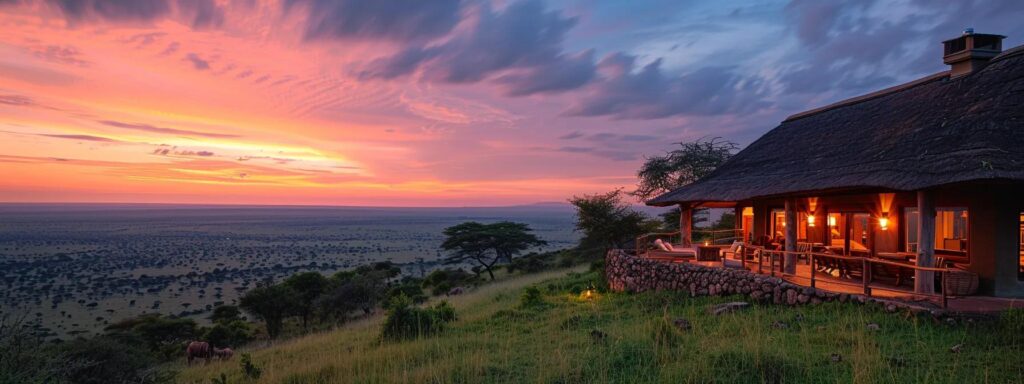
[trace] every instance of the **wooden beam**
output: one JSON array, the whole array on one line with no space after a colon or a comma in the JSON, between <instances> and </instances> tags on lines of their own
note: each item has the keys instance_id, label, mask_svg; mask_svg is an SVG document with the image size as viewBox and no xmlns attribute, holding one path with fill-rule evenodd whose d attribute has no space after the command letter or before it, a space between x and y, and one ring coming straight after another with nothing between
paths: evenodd
<instances>
[{"instance_id":1,"label":"wooden beam","mask_svg":"<svg viewBox=\"0 0 1024 384\"><path fill-rule=\"evenodd\" d=\"M685 246L690 246L692 242L692 220L693 210L688 206L680 205L680 221L679 225L681 238L681 244Z\"/></svg>"},{"instance_id":2,"label":"wooden beam","mask_svg":"<svg viewBox=\"0 0 1024 384\"><path fill-rule=\"evenodd\" d=\"M918 242L917 257L917 265L923 267L934 267L935 253L936 213L933 192L925 190L921 190L917 192L918 219L917 238ZM934 272L917 270L915 272L915 293L928 294L934 293Z\"/></svg>"},{"instance_id":3,"label":"wooden beam","mask_svg":"<svg viewBox=\"0 0 1024 384\"><path fill-rule=\"evenodd\" d=\"M787 199L785 202L785 221L786 225L785 232L785 249L787 252L784 257L784 272L788 274L796 274L796 269L797 255L795 254L797 242L797 228L798 224L796 207L797 203L794 199Z\"/></svg>"}]
</instances>

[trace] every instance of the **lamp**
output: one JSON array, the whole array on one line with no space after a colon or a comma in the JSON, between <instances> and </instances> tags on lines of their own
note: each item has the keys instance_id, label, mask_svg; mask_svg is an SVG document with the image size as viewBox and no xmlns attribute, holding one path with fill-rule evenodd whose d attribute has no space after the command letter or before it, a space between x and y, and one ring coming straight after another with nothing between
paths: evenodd
<instances>
[{"instance_id":1,"label":"lamp","mask_svg":"<svg viewBox=\"0 0 1024 384\"><path fill-rule=\"evenodd\" d=\"M807 223L809 227L815 227L816 218L815 217L813 214L807 216Z\"/></svg>"},{"instance_id":2,"label":"lamp","mask_svg":"<svg viewBox=\"0 0 1024 384\"><path fill-rule=\"evenodd\" d=\"M878 219L880 229L884 231L888 229L889 221L888 217L883 216Z\"/></svg>"},{"instance_id":3,"label":"lamp","mask_svg":"<svg viewBox=\"0 0 1024 384\"><path fill-rule=\"evenodd\" d=\"M581 291L580 298L582 300L591 300L596 298L597 294L596 290L593 285L594 284L590 284L587 289L582 292Z\"/></svg>"},{"instance_id":4,"label":"lamp","mask_svg":"<svg viewBox=\"0 0 1024 384\"><path fill-rule=\"evenodd\" d=\"M828 219L828 224L831 228L832 227L836 226L836 218L833 216L829 216Z\"/></svg>"}]
</instances>

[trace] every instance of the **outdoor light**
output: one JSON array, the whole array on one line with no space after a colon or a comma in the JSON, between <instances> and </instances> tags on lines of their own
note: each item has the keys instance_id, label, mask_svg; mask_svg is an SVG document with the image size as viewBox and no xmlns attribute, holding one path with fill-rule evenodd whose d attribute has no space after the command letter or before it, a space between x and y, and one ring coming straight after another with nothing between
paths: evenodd
<instances>
[{"instance_id":1,"label":"outdoor light","mask_svg":"<svg viewBox=\"0 0 1024 384\"><path fill-rule=\"evenodd\" d=\"M807 220L808 226L811 227L815 227L816 218L812 213L812 215L808 215Z\"/></svg>"},{"instance_id":2,"label":"outdoor light","mask_svg":"<svg viewBox=\"0 0 1024 384\"><path fill-rule=\"evenodd\" d=\"M709 246L709 241L705 240L703 244L705 245L703 246Z\"/></svg>"},{"instance_id":3,"label":"outdoor light","mask_svg":"<svg viewBox=\"0 0 1024 384\"><path fill-rule=\"evenodd\" d=\"M884 231L888 229L889 221L890 220L886 217L880 217L879 219L879 223L880 229Z\"/></svg>"},{"instance_id":4,"label":"outdoor light","mask_svg":"<svg viewBox=\"0 0 1024 384\"><path fill-rule=\"evenodd\" d=\"M828 224L831 228L832 227L836 226L836 218L833 216L829 216L828 220Z\"/></svg>"},{"instance_id":5,"label":"outdoor light","mask_svg":"<svg viewBox=\"0 0 1024 384\"><path fill-rule=\"evenodd\" d=\"M596 291L592 284L590 285L589 285L587 289L583 291L580 295L580 299L583 300L591 300L595 298L596 298Z\"/></svg>"}]
</instances>

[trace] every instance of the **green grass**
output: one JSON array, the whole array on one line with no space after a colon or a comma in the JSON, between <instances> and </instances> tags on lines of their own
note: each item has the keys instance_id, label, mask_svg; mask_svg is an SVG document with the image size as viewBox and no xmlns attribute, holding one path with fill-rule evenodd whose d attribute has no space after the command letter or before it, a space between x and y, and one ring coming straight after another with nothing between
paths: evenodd
<instances>
[{"instance_id":1,"label":"green grass","mask_svg":"<svg viewBox=\"0 0 1024 384\"><path fill-rule=\"evenodd\" d=\"M371 318L332 332L315 334L260 349L247 350L264 370L258 382L244 378L237 361L185 369L177 378L184 383L205 382L225 372L230 383L453 383L508 382L569 383L612 382L618 383L761 382L862 383L985 383L1024 382L1024 352L1017 329L993 323L949 326L924 319L885 313L871 307L834 303L802 308L757 305L733 314L714 317L704 313L709 306L739 298L688 298L679 293L602 294L589 302L570 292L597 280L595 274L571 274L562 271L517 278L490 285L451 301L460 317L437 336L402 342L382 342L379 337L381 318ZM520 305L522 293L528 286L540 287L546 305ZM690 331L679 331L671 321L682 317L693 323ZM776 320L789 324L785 329L771 327ZM949 352L955 344L964 344L960 353ZM878 323L881 330L868 330L867 323ZM838 354L842 360L834 362L831 355ZM595 329L606 336L593 337Z\"/></svg>"}]
</instances>

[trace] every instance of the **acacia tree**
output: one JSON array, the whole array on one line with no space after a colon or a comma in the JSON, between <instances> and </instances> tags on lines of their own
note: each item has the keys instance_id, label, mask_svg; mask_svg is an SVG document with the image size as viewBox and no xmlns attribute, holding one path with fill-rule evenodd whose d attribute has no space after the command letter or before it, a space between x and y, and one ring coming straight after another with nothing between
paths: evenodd
<instances>
[{"instance_id":1,"label":"acacia tree","mask_svg":"<svg viewBox=\"0 0 1024 384\"><path fill-rule=\"evenodd\" d=\"M711 173L732 156L739 147L736 143L717 137L708 139L702 138L692 142L681 142L679 148L667 152L663 155L647 158L637 173L638 181L637 189L630 194L644 201L697 181ZM680 211L677 209L662 215L667 228L678 228ZM705 219L702 214L695 218L694 224Z\"/></svg>"},{"instance_id":2,"label":"acacia tree","mask_svg":"<svg viewBox=\"0 0 1024 384\"><path fill-rule=\"evenodd\" d=\"M305 272L292 275L284 281L284 284L291 288L296 294L296 309L302 320L303 330L308 330L308 323L313 313L314 307L314 301L328 289L329 280L318 272Z\"/></svg>"},{"instance_id":3,"label":"acacia tree","mask_svg":"<svg viewBox=\"0 0 1024 384\"><path fill-rule=\"evenodd\" d=\"M606 251L615 248L622 248L623 244L643 233L648 232L653 229L648 217L642 213L631 208L623 199L623 191L619 189L607 193L590 195L575 196L568 201L576 208L576 229L584 234L580 246L595 245L599 244L604 246Z\"/></svg>"},{"instance_id":4,"label":"acacia tree","mask_svg":"<svg viewBox=\"0 0 1024 384\"><path fill-rule=\"evenodd\" d=\"M444 229L446 238L441 248L451 254L444 259L445 264L458 264L470 261L487 271L492 281L494 280L493 267L501 261L511 262L515 256L531 247L547 244L529 232L533 231L525 224L504 221L492 224L484 224L477 222L467 222Z\"/></svg>"},{"instance_id":5,"label":"acacia tree","mask_svg":"<svg viewBox=\"0 0 1024 384\"><path fill-rule=\"evenodd\" d=\"M240 307L244 309L265 322L267 333L272 338L276 338L283 328L284 319L296 313L297 309L298 294L289 286L282 284L261 286L247 292L240 300Z\"/></svg>"}]
</instances>

